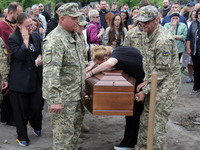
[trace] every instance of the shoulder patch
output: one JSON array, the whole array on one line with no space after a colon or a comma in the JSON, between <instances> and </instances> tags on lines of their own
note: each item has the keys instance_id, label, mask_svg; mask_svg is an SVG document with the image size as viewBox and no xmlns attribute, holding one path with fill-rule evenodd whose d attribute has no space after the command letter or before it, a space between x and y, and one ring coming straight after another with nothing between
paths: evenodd
<instances>
[{"instance_id":1,"label":"shoulder patch","mask_svg":"<svg viewBox=\"0 0 200 150\"><path fill-rule=\"evenodd\" d=\"M5 44L1 44L2 49L5 54L6 54L7 56L8 52L6 48Z\"/></svg>"},{"instance_id":2,"label":"shoulder patch","mask_svg":"<svg viewBox=\"0 0 200 150\"><path fill-rule=\"evenodd\" d=\"M170 54L168 52L164 51L163 54L163 56L168 56Z\"/></svg>"},{"instance_id":3,"label":"shoulder patch","mask_svg":"<svg viewBox=\"0 0 200 150\"><path fill-rule=\"evenodd\" d=\"M51 53L52 55L52 51L50 50L46 50L45 54L46 56L45 55L44 60L47 64L51 62L52 58Z\"/></svg>"},{"instance_id":4,"label":"shoulder patch","mask_svg":"<svg viewBox=\"0 0 200 150\"><path fill-rule=\"evenodd\" d=\"M51 54L51 50L47 50L46 52L46 56L47 55Z\"/></svg>"}]
</instances>

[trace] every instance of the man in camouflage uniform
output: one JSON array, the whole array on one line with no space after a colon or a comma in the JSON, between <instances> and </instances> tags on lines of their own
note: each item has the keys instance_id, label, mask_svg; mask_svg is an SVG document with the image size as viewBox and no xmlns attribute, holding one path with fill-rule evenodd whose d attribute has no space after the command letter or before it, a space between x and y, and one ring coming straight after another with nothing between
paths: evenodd
<instances>
[{"instance_id":1,"label":"man in camouflage uniform","mask_svg":"<svg viewBox=\"0 0 200 150\"><path fill-rule=\"evenodd\" d=\"M83 33L84 26L85 26L89 23L85 20L87 19L82 15L80 15L79 18L79 24L76 30L76 31L79 35L82 41L83 48L82 46L83 53L85 60L85 64L87 65L88 64L87 53L86 47L86 43Z\"/></svg>"},{"instance_id":2,"label":"man in camouflage uniform","mask_svg":"<svg viewBox=\"0 0 200 150\"><path fill-rule=\"evenodd\" d=\"M2 94L2 89L6 89L8 86L8 79L9 69L8 54L6 47L2 39L0 37L0 84L1 82L0 86L1 84L0 93L0 105L3 99Z\"/></svg>"},{"instance_id":3,"label":"man in camouflage uniform","mask_svg":"<svg viewBox=\"0 0 200 150\"><path fill-rule=\"evenodd\" d=\"M85 66L89 65L88 64L87 53L86 45L86 41L83 33L84 31L83 32L84 27L89 23L85 20L87 19L82 15L80 15L79 18L79 25L77 27L76 31L79 35L81 39L82 43L82 50L85 62ZM85 133L89 132L89 127L83 123L81 130L84 134ZM87 34L86 35L87 37Z\"/></svg>"},{"instance_id":4,"label":"man in camouflage uniform","mask_svg":"<svg viewBox=\"0 0 200 150\"><path fill-rule=\"evenodd\" d=\"M135 145L137 145L138 134L139 128L140 116L142 113L144 105L144 102L142 101L140 102L134 101L134 110L133 108L134 113L133 116L127 116L125 117L126 121L124 136L120 144L114 146L114 149L117 150L124 150L128 149L130 150L134 150ZM137 26L129 30L126 35L125 38L123 46L127 46L136 48L141 52L143 48L143 44L146 36L145 32L143 32L139 24Z\"/></svg>"},{"instance_id":5,"label":"man in camouflage uniform","mask_svg":"<svg viewBox=\"0 0 200 150\"><path fill-rule=\"evenodd\" d=\"M146 35L142 30L140 26L140 24L137 25L137 26L133 28L128 31L125 37L124 43L123 45L125 46L129 46L137 48L140 52L142 51L144 42Z\"/></svg>"},{"instance_id":6,"label":"man in camouflage uniform","mask_svg":"<svg viewBox=\"0 0 200 150\"><path fill-rule=\"evenodd\" d=\"M74 32L79 22L78 18L80 14L76 3L68 3L61 6L58 10L59 19L59 23L57 27L50 33L49 33L44 42L43 49L43 96L49 105L50 115L52 123L53 137L53 150L72 150L76 149L77 142L81 132L81 127L84 114L84 109L81 103L82 93L84 89L85 77L85 66L84 59L82 51L82 43L80 38L76 32Z\"/></svg>"},{"instance_id":7,"label":"man in camouflage uniform","mask_svg":"<svg viewBox=\"0 0 200 150\"><path fill-rule=\"evenodd\" d=\"M173 107L173 104L180 86L180 68L178 58L178 53L175 41L171 33L160 25L159 24L158 10L153 6L147 5L149 6L142 7L139 11L139 16L138 20L142 27L143 31L147 33L147 37L144 43L144 46L142 51L143 59L143 67L145 72L145 76L144 81L141 85L139 85L137 90L142 87L142 91L135 95L138 96L137 101L143 101L146 96L144 110L141 116L140 127L140 131L139 142L141 150L146 150L147 142L148 115L149 113L149 96L151 80L151 75L153 71L157 71L158 74L157 83L156 107L155 112L154 136L153 142L154 140L153 150L165 150L166 148L165 143L166 125L171 111Z\"/></svg>"}]
</instances>

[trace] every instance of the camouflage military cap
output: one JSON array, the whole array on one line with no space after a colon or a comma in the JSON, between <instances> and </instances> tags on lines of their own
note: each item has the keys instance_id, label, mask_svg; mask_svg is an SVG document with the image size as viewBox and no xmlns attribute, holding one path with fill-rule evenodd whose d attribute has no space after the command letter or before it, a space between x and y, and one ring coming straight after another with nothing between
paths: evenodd
<instances>
[{"instance_id":1,"label":"camouflage military cap","mask_svg":"<svg viewBox=\"0 0 200 150\"><path fill-rule=\"evenodd\" d=\"M78 4L76 3L67 3L63 5L58 8L58 13L59 17L62 16L66 16L67 15L73 17L79 17L80 15L79 9L78 8Z\"/></svg>"},{"instance_id":2,"label":"camouflage military cap","mask_svg":"<svg viewBox=\"0 0 200 150\"><path fill-rule=\"evenodd\" d=\"M88 22L87 22L85 17L82 15L80 15L79 18L79 24L80 26L84 26L88 24Z\"/></svg>"},{"instance_id":3,"label":"camouflage military cap","mask_svg":"<svg viewBox=\"0 0 200 150\"><path fill-rule=\"evenodd\" d=\"M139 16L137 20L142 22L146 22L150 20L155 19L157 16L158 18L158 11L156 7L150 5L146 5L148 6L145 6L141 8L140 8L139 12Z\"/></svg>"}]
</instances>

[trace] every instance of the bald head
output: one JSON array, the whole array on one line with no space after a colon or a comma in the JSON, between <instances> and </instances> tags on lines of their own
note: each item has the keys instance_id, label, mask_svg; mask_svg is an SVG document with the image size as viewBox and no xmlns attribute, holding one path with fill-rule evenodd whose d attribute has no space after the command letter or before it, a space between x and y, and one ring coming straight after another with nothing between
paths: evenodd
<instances>
[{"instance_id":1,"label":"bald head","mask_svg":"<svg viewBox=\"0 0 200 150\"><path fill-rule=\"evenodd\" d=\"M196 10L198 10L200 7L200 3L197 3L194 8Z\"/></svg>"}]
</instances>

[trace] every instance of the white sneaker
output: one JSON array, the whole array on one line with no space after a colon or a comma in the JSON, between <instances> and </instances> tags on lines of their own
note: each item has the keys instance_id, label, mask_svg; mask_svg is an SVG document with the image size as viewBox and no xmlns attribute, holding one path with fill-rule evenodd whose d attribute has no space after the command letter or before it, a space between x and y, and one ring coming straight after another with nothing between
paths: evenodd
<instances>
[{"instance_id":1,"label":"white sneaker","mask_svg":"<svg viewBox=\"0 0 200 150\"><path fill-rule=\"evenodd\" d=\"M122 147L118 145L117 145L113 147L115 148L113 149L118 150L136 150L134 148L124 147Z\"/></svg>"}]
</instances>

